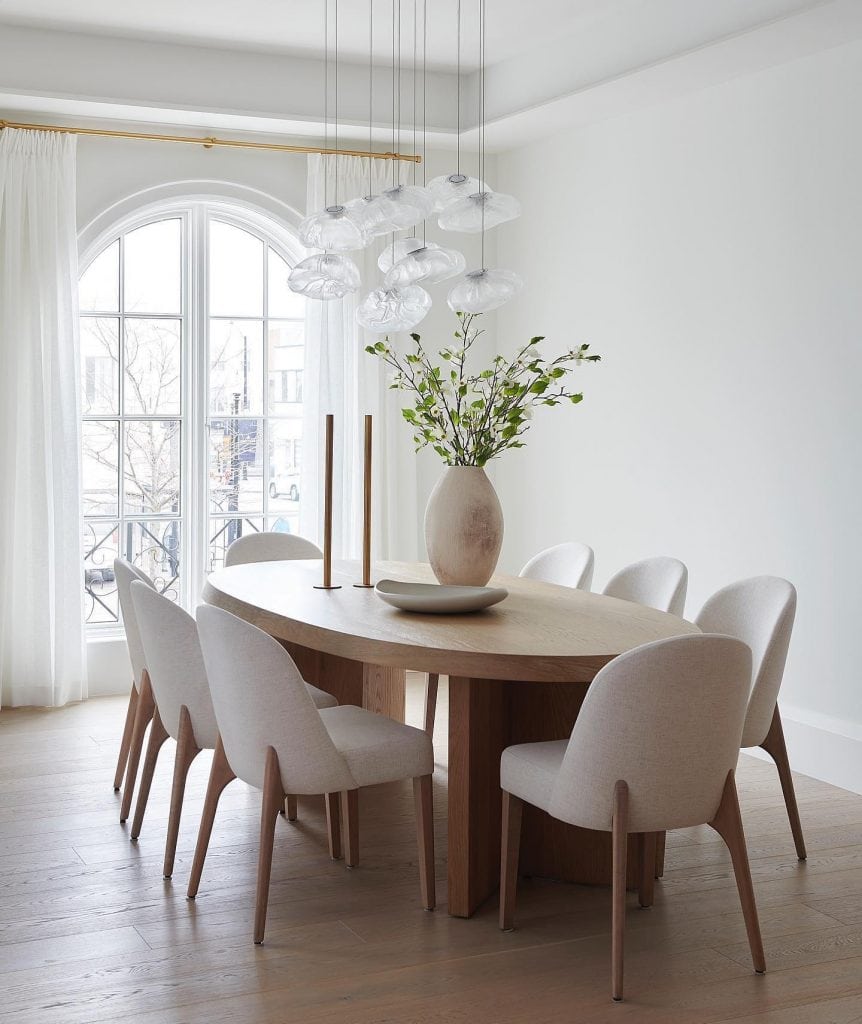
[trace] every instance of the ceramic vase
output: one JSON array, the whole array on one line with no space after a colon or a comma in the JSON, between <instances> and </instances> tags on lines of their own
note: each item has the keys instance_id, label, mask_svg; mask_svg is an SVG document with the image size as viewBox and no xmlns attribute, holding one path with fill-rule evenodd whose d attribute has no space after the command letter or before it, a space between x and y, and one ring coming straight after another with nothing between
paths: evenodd
<instances>
[{"instance_id":1,"label":"ceramic vase","mask_svg":"<svg viewBox=\"0 0 862 1024\"><path fill-rule=\"evenodd\" d=\"M498 497L484 470L477 467L449 466L431 493L425 514L424 529L429 562L440 584L485 586L496 568L503 537L503 515Z\"/></svg>"}]
</instances>

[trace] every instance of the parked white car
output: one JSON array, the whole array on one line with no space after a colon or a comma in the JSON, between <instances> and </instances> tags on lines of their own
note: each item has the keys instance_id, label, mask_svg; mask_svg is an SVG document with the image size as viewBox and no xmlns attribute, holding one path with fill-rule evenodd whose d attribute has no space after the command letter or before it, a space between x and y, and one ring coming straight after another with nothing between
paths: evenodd
<instances>
[{"instance_id":1,"label":"parked white car","mask_svg":"<svg viewBox=\"0 0 862 1024\"><path fill-rule=\"evenodd\" d=\"M299 471L296 469L289 469L282 472L272 472L269 488L269 494L271 498L277 498L281 496L286 496L292 501L299 501Z\"/></svg>"}]
</instances>

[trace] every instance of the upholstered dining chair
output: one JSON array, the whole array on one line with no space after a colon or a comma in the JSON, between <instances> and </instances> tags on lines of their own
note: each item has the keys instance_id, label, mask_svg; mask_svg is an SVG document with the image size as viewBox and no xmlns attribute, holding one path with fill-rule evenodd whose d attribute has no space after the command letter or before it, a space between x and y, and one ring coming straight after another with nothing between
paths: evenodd
<instances>
[{"instance_id":1,"label":"upholstered dining chair","mask_svg":"<svg viewBox=\"0 0 862 1024\"><path fill-rule=\"evenodd\" d=\"M587 693L569 740L521 744L504 749L501 760L503 799L500 926L506 930L513 928L522 812L524 800L564 822L612 834L612 996L617 1001L623 996L623 957L628 833L637 833L640 852L640 905L652 905L655 832L709 823L722 837L730 851L756 972L763 973L765 963L734 774L747 703L752 655L744 642L728 636L690 635L646 644L613 660L597 674Z\"/></svg>"},{"instance_id":2,"label":"upholstered dining chair","mask_svg":"<svg viewBox=\"0 0 862 1024\"><path fill-rule=\"evenodd\" d=\"M594 552L590 547L579 542L567 542L543 550L528 561L519 573L520 577L542 581L589 591L592 582L594 563ZM439 674L428 674L426 682L424 727L427 734L433 736L439 680Z\"/></svg>"},{"instance_id":3,"label":"upholstered dining chair","mask_svg":"<svg viewBox=\"0 0 862 1024\"><path fill-rule=\"evenodd\" d=\"M224 562L225 567L241 564L266 561L274 561L298 559L319 559L323 557L323 553L315 544L298 535L273 532L260 532L242 536L233 542L226 551Z\"/></svg>"},{"instance_id":4,"label":"upholstered dining chair","mask_svg":"<svg viewBox=\"0 0 862 1024\"><path fill-rule=\"evenodd\" d=\"M204 605L198 609L198 629L220 736L213 761L188 889L189 899L197 894L220 793L236 777L263 792L254 931L255 944L263 942L273 851L275 822L285 794L324 794L332 856L339 857L343 829L347 867L358 864L358 791L360 787L412 778L418 828L420 885L424 908L435 908L432 796L433 753L430 738L422 731L354 706L317 709L292 658L278 642L256 627L218 608Z\"/></svg>"},{"instance_id":5,"label":"upholstered dining chair","mask_svg":"<svg viewBox=\"0 0 862 1024\"><path fill-rule=\"evenodd\" d=\"M620 570L606 584L603 594L650 607L682 617L684 610L688 577L687 567L682 562L674 558L660 556L639 561Z\"/></svg>"},{"instance_id":6,"label":"upholstered dining chair","mask_svg":"<svg viewBox=\"0 0 862 1024\"><path fill-rule=\"evenodd\" d=\"M160 750L169 736L177 742L163 872L165 879L172 875L187 775L192 762L202 749L215 749L218 733L194 619L176 604L139 581L131 583L131 594L155 703L148 746L140 781L130 838L137 840L140 835L153 777Z\"/></svg>"},{"instance_id":7,"label":"upholstered dining chair","mask_svg":"<svg viewBox=\"0 0 862 1024\"><path fill-rule=\"evenodd\" d=\"M589 590L592 582L594 566L594 552L588 545L578 542L566 542L547 548L531 558L520 571L519 575L523 578L538 580L583 590Z\"/></svg>"},{"instance_id":8,"label":"upholstered dining chair","mask_svg":"<svg viewBox=\"0 0 862 1024\"><path fill-rule=\"evenodd\" d=\"M788 581L780 577L760 576L739 581L723 588L708 599L695 621L702 630L735 636L749 645L753 654L753 665L747 714L740 747L760 747L770 755L776 764L798 859L803 862L807 856L777 699L782 681L794 621L797 597L795 587Z\"/></svg>"},{"instance_id":9,"label":"upholstered dining chair","mask_svg":"<svg viewBox=\"0 0 862 1024\"><path fill-rule=\"evenodd\" d=\"M125 559L116 558L113 565L123 623L132 670L133 680L114 780L114 790L123 789L119 822L125 822L130 811L145 734L154 712L154 706L151 687L130 589L132 582L139 581L154 590L155 585L148 575Z\"/></svg>"}]
</instances>

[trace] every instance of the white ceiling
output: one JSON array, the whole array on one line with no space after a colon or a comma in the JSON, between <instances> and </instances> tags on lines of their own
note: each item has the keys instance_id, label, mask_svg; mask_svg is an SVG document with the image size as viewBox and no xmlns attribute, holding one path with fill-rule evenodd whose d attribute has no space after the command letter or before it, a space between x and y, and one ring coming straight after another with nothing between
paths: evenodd
<instances>
[{"instance_id":1,"label":"white ceiling","mask_svg":"<svg viewBox=\"0 0 862 1024\"><path fill-rule=\"evenodd\" d=\"M665 56L819 5L824 0L486 0L486 56L490 64L534 52L540 69L543 45L567 36L572 38L572 61L595 57L597 48L618 45L628 32L634 44L646 31ZM0 22L113 36L277 52L318 58L323 52L323 0L122 0L0 0ZM455 66L457 0L427 0L429 64L445 70ZM402 44L406 57L412 53L414 4L422 5L423 0L374 0L375 62L386 63L391 57L392 5L402 11ZM370 0L341 0L339 7L339 50L347 59L365 61L368 54L368 14ZM462 0L462 68L467 72L476 67L478 0ZM329 0L331 40L335 0Z\"/></svg>"}]
</instances>

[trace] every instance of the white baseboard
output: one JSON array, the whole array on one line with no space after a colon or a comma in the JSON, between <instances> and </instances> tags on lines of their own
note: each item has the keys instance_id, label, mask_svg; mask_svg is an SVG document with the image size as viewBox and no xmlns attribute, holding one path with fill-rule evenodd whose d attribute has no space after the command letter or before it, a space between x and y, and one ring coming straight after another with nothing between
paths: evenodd
<instances>
[{"instance_id":1,"label":"white baseboard","mask_svg":"<svg viewBox=\"0 0 862 1024\"><path fill-rule=\"evenodd\" d=\"M780 702L780 708L790 763L794 771L862 795L862 726ZM769 760L769 755L757 749L747 749L746 753Z\"/></svg>"}]
</instances>

